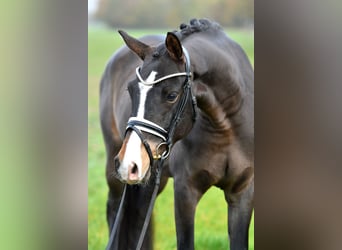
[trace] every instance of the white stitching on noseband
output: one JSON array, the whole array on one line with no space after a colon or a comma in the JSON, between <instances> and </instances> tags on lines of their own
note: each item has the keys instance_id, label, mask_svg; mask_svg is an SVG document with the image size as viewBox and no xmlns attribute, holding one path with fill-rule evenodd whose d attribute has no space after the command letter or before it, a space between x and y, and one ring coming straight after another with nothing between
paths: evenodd
<instances>
[{"instance_id":1,"label":"white stitching on noseband","mask_svg":"<svg viewBox=\"0 0 342 250\"><path fill-rule=\"evenodd\" d=\"M164 132L166 134L168 133L164 128L155 123L150 121L143 118L135 117L130 117L128 121L128 122L133 121L138 121L149 124L156 127L160 130ZM157 131L150 129L149 128L138 125L135 126L138 128L139 128L139 130L152 134L160 138L165 142L167 139L166 137ZM126 130L128 127L127 125Z\"/></svg>"}]
</instances>

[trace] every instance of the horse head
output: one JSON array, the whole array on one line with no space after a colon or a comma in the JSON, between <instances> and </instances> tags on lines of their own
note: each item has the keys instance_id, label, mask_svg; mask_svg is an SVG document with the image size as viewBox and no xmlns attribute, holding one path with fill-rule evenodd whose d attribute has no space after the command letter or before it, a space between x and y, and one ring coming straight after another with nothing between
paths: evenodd
<instances>
[{"instance_id":1,"label":"horse head","mask_svg":"<svg viewBox=\"0 0 342 250\"><path fill-rule=\"evenodd\" d=\"M132 105L131 115L127 123L126 131L122 146L118 154L115 158L115 168L116 174L121 181L130 184L137 184L147 182L153 172L156 160L163 158L167 158L174 143L187 135L192 128L195 112L195 100L191 91L191 82L190 59L186 50L182 45L176 33L169 32L165 38L165 42L156 47L148 45L130 36L123 31L119 31L128 48L141 58L143 62L141 66L136 69L136 76L134 80L128 83L128 90Z\"/></svg>"}]
</instances>

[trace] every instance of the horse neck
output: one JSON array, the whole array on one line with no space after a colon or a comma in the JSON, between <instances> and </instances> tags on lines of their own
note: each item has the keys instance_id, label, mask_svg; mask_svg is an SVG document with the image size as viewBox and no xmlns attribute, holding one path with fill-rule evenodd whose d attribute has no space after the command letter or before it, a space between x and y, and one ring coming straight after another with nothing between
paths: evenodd
<instances>
[{"instance_id":1,"label":"horse neck","mask_svg":"<svg viewBox=\"0 0 342 250\"><path fill-rule=\"evenodd\" d=\"M194 82L194 91L198 102L198 106L201 111L203 121L207 120L209 124L215 132L228 134L234 124L250 122L252 121L246 121L254 118L249 118L248 110L253 110L253 99L251 99L253 91L252 80L242 76L246 73L251 77L253 72L247 65L240 65L242 60L240 61L229 54L228 55L222 54L219 50L209 51L210 47L206 46L201 48L197 48L193 45L188 48L190 54L192 65L192 71L195 75ZM245 70L248 72L243 72Z\"/></svg>"}]
</instances>

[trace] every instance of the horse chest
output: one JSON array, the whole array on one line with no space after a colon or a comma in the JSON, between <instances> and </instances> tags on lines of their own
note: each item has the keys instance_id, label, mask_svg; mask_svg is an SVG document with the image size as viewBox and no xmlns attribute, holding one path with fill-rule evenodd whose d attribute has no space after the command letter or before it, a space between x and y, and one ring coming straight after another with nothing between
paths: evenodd
<instances>
[{"instance_id":1,"label":"horse chest","mask_svg":"<svg viewBox=\"0 0 342 250\"><path fill-rule=\"evenodd\" d=\"M203 140L193 140L189 138L180 142L176 144L171 155L170 164L170 170L173 176L184 176L189 179L196 178L203 180L207 179L212 184L218 181L224 174L227 163L228 146L218 146L210 143L210 140L204 137Z\"/></svg>"},{"instance_id":2,"label":"horse chest","mask_svg":"<svg viewBox=\"0 0 342 250\"><path fill-rule=\"evenodd\" d=\"M206 136L206 134L202 132L201 137L191 137L178 144L175 148L175 153L172 158L173 164L171 164L171 170L174 175L183 176L200 186L209 186L216 185L223 189L231 187L241 178L249 177L253 165L252 161L248 157L244 150L240 145L239 141L235 138L228 140L227 138L211 136Z\"/></svg>"}]
</instances>

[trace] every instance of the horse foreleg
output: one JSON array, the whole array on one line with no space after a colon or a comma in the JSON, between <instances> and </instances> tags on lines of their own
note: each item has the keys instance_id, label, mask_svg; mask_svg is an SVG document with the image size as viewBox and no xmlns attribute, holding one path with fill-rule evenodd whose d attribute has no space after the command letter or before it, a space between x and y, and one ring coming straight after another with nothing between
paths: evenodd
<instances>
[{"instance_id":1,"label":"horse foreleg","mask_svg":"<svg viewBox=\"0 0 342 250\"><path fill-rule=\"evenodd\" d=\"M123 184L118 181L117 180L116 184L111 183L108 195L106 210L107 220L108 225L109 229L109 239L112 232L113 227L117 214L119 205L121 201L121 197L123 189ZM118 249L118 240L116 240L112 245L111 249L114 250L114 249ZM117 229L117 232L120 231L120 224Z\"/></svg>"},{"instance_id":2,"label":"horse foreleg","mask_svg":"<svg viewBox=\"0 0 342 250\"><path fill-rule=\"evenodd\" d=\"M190 250L194 249L194 219L196 207L199 200L203 193L198 192L198 190L194 189L191 185L183 181L179 181L175 180L174 185L175 209L176 232L177 234L177 249L180 250L188 249Z\"/></svg>"},{"instance_id":3,"label":"horse foreleg","mask_svg":"<svg viewBox=\"0 0 342 250\"><path fill-rule=\"evenodd\" d=\"M248 250L248 237L249 228L253 207L253 198L254 188L253 183L249 183L251 184L242 192L238 194L227 194L225 191L225 196L228 203L228 231L230 242L230 250Z\"/></svg>"},{"instance_id":4,"label":"horse foreleg","mask_svg":"<svg viewBox=\"0 0 342 250\"><path fill-rule=\"evenodd\" d=\"M122 194L124 185L119 180L115 178L114 171L115 166L114 159L113 155L116 155L120 147L120 143L116 142L111 144L111 146L107 148L106 176L107 184L109 188L108 196L107 200L106 209L106 214L107 222L109 230L109 238L110 238L115 220L116 218L120 202L121 202ZM111 250L119 249L119 241L115 239L111 246ZM118 225L116 233L120 231L120 225Z\"/></svg>"}]
</instances>

